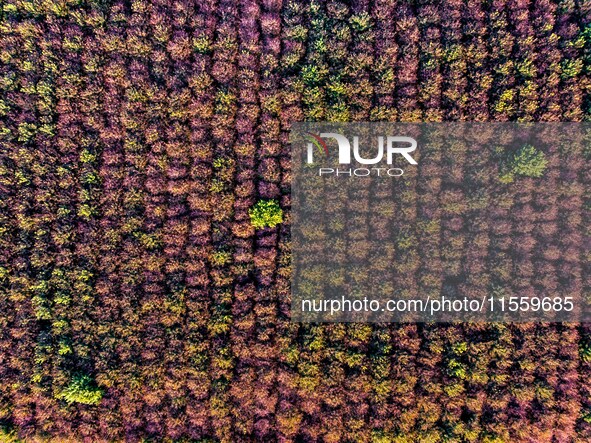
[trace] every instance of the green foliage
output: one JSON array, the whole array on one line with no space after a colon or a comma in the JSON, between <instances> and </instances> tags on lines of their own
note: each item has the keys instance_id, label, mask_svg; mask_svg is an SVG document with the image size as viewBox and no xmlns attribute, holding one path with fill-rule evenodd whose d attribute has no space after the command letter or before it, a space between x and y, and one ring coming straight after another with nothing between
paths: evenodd
<instances>
[{"instance_id":1,"label":"green foliage","mask_svg":"<svg viewBox=\"0 0 591 443\"><path fill-rule=\"evenodd\" d=\"M543 152L539 151L534 147L530 145L525 145L513 155L511 162L511 168L513 173L524 176L533 177L541 177L547 165L547 161Z\"/></svg>"},{"instance_id":2,"label":"green foliage","mask_svg":"<svg viewBox=\"0 0 591 443\"><path fill-rule=\"evenodd\" d=\"M512 103L514 99L514 90L505 90L500 96L495 106L495 110L500 113L509 113L513 111L514 107Z\"/></svg>"},{"instance_id":3,"label":"green foliage","mask_svg":"<svg viewBox=\"0 0 591 443\"><path fill-rule=\"evenodd\" d=\"M346 122L350 120L350 116L348 106L344 103L341 102L336 104L330 108L327 112L327 120L334 122Z\"/></svg>"},{"instance_id":4,"label":"green foliage","mask_svg":"<svg viewBox=\"0 0 591 443\"><path fill-rule=\"evenodd\" d=\"M504 183L509 183L513 181L515 175L538 178L542 176L547 166L547 161L544 153L538 150L533 145L525 145L510 156L502 167L502 172L499 180Z\"/></svg>"},{"instance_id":5,"label":"green foliage","mask_svg":"<svg viewBox=\"0 0 591 443\"><path fill-rule=\"evenodd\" d=\"M86 219L89 219L96 215L96 212L94 208L87 204L83 204L79 207L78 211L78 215Z\"/></svg>"},{"instance_id":6,"label":"green foliage","mask_svg":"<svg viewBox=\"0 0 591 443\"><path fill-rule=\"evenodd\" d=\"M193 42L193 48L196 53L202 54L206 54L211 52L212 48L211 42L209 38L205 35L201 35L201 36L196 37Z\"/></svg>"},{"instance_id":7,"label":"green foliage","mask_svg":"<svg viewBox=\"0 0 591 443\"><path fill-rule=\"evenodd\" d=\"M562 61L561 65L562 69L561 77L564 79L567 79L575 77L582 71L583 65L583 61L580 59L567 59Z\"/></svg>"},{"instance_id":8,"label":"green foliage","mask_svg":"<svg viewBox=\"0 0 591 443\"><path fill-rule=\"evenodd\" d=\"M273 227L283 222L283 212L276 200L260 200L249 210L249 214L252 226L258 229L266 227Z\"/></svg>"},{"instance_id":9,"label":"green foliage","mask_svg":"<svg viewBox=\"0 0 591 443\"><path fill-rule=\"evenodd\" d=\"M535 77L536 71L535 65L531 59L527 59L522 62L517 64L516 67L517 71L523 78L530 79Z\"/></svg>"},{"instance_id":10,"label":"green foliage","mask_svg":"<svg viewBox=\"0 0 591 443\"><path fill-rule=\"evenodd\" d=\"M18 438L17 433L12 429L0 426L0 442L5 443L24 443L24 441Z\"/></svg>"},{"instance_id":11,"label":"green foliage","mask_svg":"<svg viewBox=\"0 0 591 443\"><path fill-rule=\"evenodd\" d=\"M286 36L292 40L294 41L301 42L305 42L308 35L308 30L305 26L301 25L297 25L292 28L287 30L286 32Z\"/></svg>"},{"instance_id":12,"label":"green foliage","mask_svg":"<svg viewBox=\"0 0 591 443\"><path fill-rule=\"evenodd\" d=\"M95 161L97 156L93 154L89 151L85 149L80 153L80 161L83 163L91 163Z\"/></svg>"},{"instance_id":13,"label":"green foliage","mask_svg":"<svg viewBox=\"0 0 591 443\"><path fill-rule=\"evenodd\" d=\"M12 134L9 128L4 127L0 127L0 139L10 139Z\"/></svg>"},{"instance_id":14,"label":"green foliage","mask_svg":"<svg viewBox=\"0 0 591 443\"><path fill-rule=\"evenodd\" d=\"M67 343L63 341L61 341L58 345L58 354L61 355L67 355L72 353L72 349L70 345Z\"/></svg>"},{"instance_id":15,"label":"green foliage","mask_svg":"<svg viewBox=\"0 0 591 443\"><path fill-rule=\"evenodd\" d=\"M210 263L215 266L221 266L225 265L231 261L232 255L230 252L224 251L217 251L210 255Z\"/></svg>"},{"instance_id":16,"label":"green foliage","mask_svg":"<svg viewBox=\"0 0 591 443\"><path fill-rule=\"evenodd\" d=\"M317 54L324 54L327 52L328 48L326 42L324 38L320 36L315 39L312 43L312 50Z\"/></svg>"},{"instance_id":17,"label":"green foliage","mask_svg":"<svg viewBox=\"0 0 591 443\"><path fill-rule=\"evenodd\" d=\"M134 235L139 241L143 247L149 250L153 250L158 248L162 245L162 241L159 234L151 234L140 232L135 232Z\"/></svg>"},{"instance_id":18,"label":"green foliage","mask_svg":"<svg viewBox=\"0 0 591 443\"><path fill-rule=\"evenodd\" d=\"M100 183L100 177L96 174L92 172L83 175L81 179L82 183L89 185L95 185Z\"/></svg>"},{"instance_id":19,"label":"green foliage","mask_svg":"<svg viewBox=\"0 0 591 443\"><path fill-rule=\"evenodd\" d=\"M55 126L53 125L42 125L38 128L38 132L47 136L48 137L54 137L55 135Z\"/></svg>"},{"instance_id":20,"label":"green foliage","mask_svg":"<svg viewBox=\"0 0 591 443\"><path fill-rule=\"evenodd\" d=\"M219 169L227 167L231 165L231 160L227 159L223 157L219 157L215 159L214 158L213 164L214 168L218 168Z\"/></svg>"},{"instance_id":21,"label":"green foliage","mask_svg":"<svg viewBox=\"0 0 591 443\"><path fill-rule=\"evenodd\" d=\"M224 191L225 187L225 185L223 181L217 179L213 179L210 185L209 189L211 193L218 194Z\"/></svg>"},{"instance_id":22,"label":"green foliage","mask_svg":"<svg viewBox=\"0 0 591 443\"><path fill-rule=\"evenodd\" d=\"M327 83L326 88L330 94L331 98L336 99L334 100L347 96L347 88L345 84L340 81L337 77L331 77Z\"/></svg>"},{"instance_id":23,"label":"green foliage","mask_svg":"<svg viewBox=\"0 0 591 443\"><path fill-rule=\"evenodd\" d=\"M466 368L464 364L454 359L450 359L447 366L447 370L449 375L463 380L467 377L467 373Z\"/></svg>"},{"instance_id":24,"label":"green foliage","mask_svg":"<svg viewBox=\"0 0 591 443\"><path fill-rule=\"evenodd\" d=\"M64 388L57 396L58 399L64 400L68 403L77 403L89 405L93 405L98 404L101 400L104 392L99 388L95 386L93 381L88 375L75 375L69 385Z\"/></svg>"},{"instance_id":25,"label":"green foliage","mask_svg":"<svg viewBox=\"0 0 591 443\"><path fill-rule=\"evenodd\" d=\"M462 341L451 344L449 351L449 359L447 362L447 373L452 377L462 380L466 379L468 375L468 368L466 364L461 361L462 357L468 350L468 345L466 341Z\"/></svg>"},{"instance_id":26,"label":"green foliage","mask_svg":"<svg viewBox=\"0 0 591 443\"><path fill-rule=\"evenodd\" d=\"M398 236L397 240L397 244L398 248L402 250L406 250L412 248L416 243L416 238L412 233L408 232L403 232Z\"/></svg>"},{"instance_id":27,"label":"green foliage","mask_svg":"<svg viewBox=\"0 0 591 443\"><path fill-rule=\"evenodd\" d=\"M224 89L219 89L216 94L216 111L220 113L226 113L230 111L236 102L236 96L232 93Z\"/></svg>"},{"instance_id":28,"label":"green foliage","mask_svg":"<svg viewBox=\"0 0 591 443\"><path fill-rule=\"evenodd\" d=\"M585 342L579 344L579 354L581 359L585 362L591 362L591 341L585 341Z\"/></svg>"},{"instance_id":29,"label":"green foliage","mask_svg":"<svg viewBox=\"0 0 591 443\"><path fill-rule=\"evenodd\" d=\"M30 181L23 171L15 171L15 177L16 179L18 184L22 186L25 185L29 185L30 183Z\"/></svg>"},{"instance_id":30,"label":"green foliage","mask_svg":"<svg viewBox=\"0 0 591 443\"><path fill-rule=\"evenodd\" d=\"M10 108L6 103L4 100L0 100L0 117L6 115L10 109Z\"/></svg>"},{"instance_id":31,"label":"green foliage","mask_svg":"<svg viewBox=\"0 0 591 443\"><path fill-rule=\"evenodd\" d=\"M466 342L459 342L452 345L452 352L457 355L461 355L465 353L467 350L468 349L467 344Z\"/></svg>"},{"instance_id":32,"label":"green foliage","mask_svg":"<svg viewBox=\"0 0 591 443\"><path fill-rule=\"evenodd\" d=\"M391 443L394 441L392 437L387 433L383 430L379 429L381 430L373 430L372 432L371 443Z\"/></svg>"},{"instance_id":33,"label":"green foliage","mask_svg":"<svg viewBox=\"0 0 591 443\"><path fill-rule=\"evenodd\" d=\"M371 16L366 12L357 15L353 15L349 20L352 28L357 32L362 32L367 30L371 28Z\"/></svg>"},{"instance_id":34,"label":"green foliage","mask_svg":"<svg viewBox=\"0 0 591 443\"><path fill-rule=\"evenodd\" d=\"M591 24L588 24L585 28L581 33L581 35L583 39L584 45L591 46Z\"/></svg>"},{"instance_id":35,"label":"green foliage","mask_svg":"<svg viewBox=\"0 0 591 443\"><path fill-rule=\"evenodd\" d=\"M305 84L309 86L319 85L323 80L326 74L325 70L322 69L317 66L313 65L307 65L302 68L301 73L301 77Z\"/></svg>"},{"instance_id":36,"label":"green foliage","mask_svg":"<svg viewBox=\"0 0 591 443\"><path fill-rule=\"evenodd\" d=\"M31 141L37 132L37 126L33 124L29 123L21 123L18 127L18 141L25 143Z\"/></svg>"}]
</instances>

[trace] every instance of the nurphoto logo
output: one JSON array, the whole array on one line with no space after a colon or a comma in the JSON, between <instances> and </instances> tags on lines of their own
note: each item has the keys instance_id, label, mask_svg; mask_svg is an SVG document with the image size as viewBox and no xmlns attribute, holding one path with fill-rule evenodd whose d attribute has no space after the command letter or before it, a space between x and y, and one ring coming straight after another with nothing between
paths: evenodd
<instances>
[{"instance_id":1,"label":"nurphoto logo","mask_svg":"<svg viewBox=\"0 0 591 443\"><path fill-rule=\"evenodd\" d=\"M341 134L332 132L323 132L319 134L306 132L307 140L306 160L308 164L314 164L314 147L322 158L330 158L331 152L325 139L335 139L338 146L338 163L342 165L352 165L351 152L353 155L355 162L361 165L376 165L386 160L386 165L391 166L395 155L400 155L410 164L417 165L417 161L409 154L417 149L417 142L414 138L405 136L377 136L377 154L372 158L366 158L361 155L358 136L352 136L352 144L347 137ZM404 174L404 170L400 168L376 167L342 168L319 167L318 172L320 176L327 175L355 177L376 176L387 176L396 177Z\"/></svg>"}]
</instances>

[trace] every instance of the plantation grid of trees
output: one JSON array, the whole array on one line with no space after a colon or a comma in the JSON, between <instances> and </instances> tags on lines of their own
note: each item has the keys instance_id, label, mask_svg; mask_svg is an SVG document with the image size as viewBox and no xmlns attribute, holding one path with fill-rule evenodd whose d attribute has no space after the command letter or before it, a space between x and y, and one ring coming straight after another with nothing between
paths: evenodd
<instances>
[{"instance_id":1,"label":"plantation grid of trees","mask_svg":"<svg viewBox=\"0 0 591 443\"><path fill-rule=\"evenodd\" d=\"M587 0L355 0L351 1L285 0L4 0L0 6L0 441L169 442L591 442L591 329L583 323L488 324L299 324L290 321L290 123L300 121L584 121L590 119L591 5ZM591 149L579 154L565 173L560 164L569 160L568 148L545 156L524 147L507 166L490 157L441 156L441 167L426 172L431 178L391 203L417 217L417 227L440 231L442 241L413 250L418 231L409 232L396 247L413 257L407 271L437 289L443 272L474 276L466 284L490 290L477 276L485 266L517 294L536 274L548 288L564 287L591 297L590 209ZM462 184L467 176L484 184L502 181L507 191L494 223L462 237L458 225L475 208L467 187L441 188L442 183ZM521 251L518 263L501 254L489 254L492 238ZM436 256L440 269L420 265ZM426 212L435 222L429 225L419 223ZM411 283L401 280L400 285L411 292ZM553 246L540 252L538 242Z\"/></svg>"}]
</instances>

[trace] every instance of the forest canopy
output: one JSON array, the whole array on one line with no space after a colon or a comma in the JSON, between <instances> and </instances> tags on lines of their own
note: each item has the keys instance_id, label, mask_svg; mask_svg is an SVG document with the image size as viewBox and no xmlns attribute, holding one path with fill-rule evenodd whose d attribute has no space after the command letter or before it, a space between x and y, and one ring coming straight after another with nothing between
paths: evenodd
<instances>
[{"instance_id":1,"label":"forest canopy","mask_svg":"<svg viewBox=\"0 0 591 443\"><path fill-rule=\"evenodd\" d=\"M590 120L591 3L571 0L451 0L439 1L365 0L183 0L177 1L5 0L0 7L0 441L139 442L587 442L591 440L590 326L576 323L474 324L300 324L290 319L291 225L289 129L294 122L585 121ZM469 155L460 146L429 151L434 164L386 204L416 223L397 232L393 252L398 258L392 290L411 295L420 285L435 295L453 285L470 294L534 294L533 276L546 290L590 295L589 196L591 150L563 170L570 148L562 145L546 156L533 145L515 155ZM473 182L481 189L504 187L489 223L476 216L487 203L487 193L474 193ZM361 211L366 200L361 192L354 204ZM500 182L506 172L514 181Z\"/></svg>"}]
</instances>

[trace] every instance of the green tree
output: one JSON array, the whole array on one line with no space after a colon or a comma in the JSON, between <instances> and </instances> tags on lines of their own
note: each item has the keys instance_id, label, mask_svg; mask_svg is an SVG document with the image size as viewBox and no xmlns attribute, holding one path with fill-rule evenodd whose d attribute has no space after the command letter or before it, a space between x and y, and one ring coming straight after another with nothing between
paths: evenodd
<instances>
[{"instance_id":1,"label":"green tree","mask_svg":"<svg viewBox=\"0 0 591 443\"><path fill-rule=\"evenodd\" d=\"M57 398L64 400L68 403L78 403L90 405L98 404L101 400L104 392L99 388L95 386L93 380L88 375L75 375L69 385L64 388L57 396Z\"/></svg>"},{"instance_id":2,"label":"green tree","mask_svg":"<svg viewBox=\"0 0 591 443\"><path fill-rule=\"evenodd\" d=\"M541 177L546 169L548 163L544 153L538 150L533 145L526 145L510 155L504 167L504 171L501 175L501 181L508 183L508 182L512 182L515 175L530 177Z\"/></svg>"},{"instance_id":3,"label":"green tree","mask_svg":"<svg viewBox=\"0 0 591 443\"><path fill-rule=\"evenodd\" d=\"M579 354L581 359L585 362L591 362L591 341L587 340L579 344Z\"/></svg>"},{"instance_id":4,"label":"green tree","mask_svg":"<svg viewBox=\"0 0 591 443\"><path fill-rule=\"evenodd\" d=\"M273 227L282 222L283 220L283 212L276 200L259 200L253 207L249 209L249 214L252 226L258 229L266 227Z\"/></svg>"}]
</instances>

